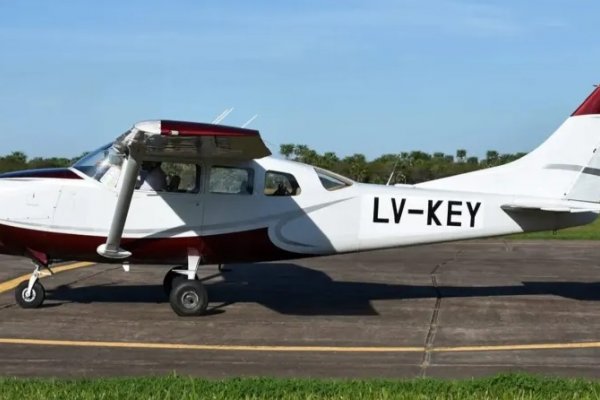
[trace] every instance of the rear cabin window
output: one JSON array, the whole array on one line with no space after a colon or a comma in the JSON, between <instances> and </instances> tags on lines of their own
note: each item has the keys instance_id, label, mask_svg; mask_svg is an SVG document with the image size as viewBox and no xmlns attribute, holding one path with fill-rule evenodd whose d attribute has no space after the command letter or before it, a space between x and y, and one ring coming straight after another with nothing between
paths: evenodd
<instances>
[{"instance_id":1,"label":"rear cabin window","mask_svg":"<svg viewBox=\"0 0 600 400\"><path fill-rule=\"evenodd\" d=\"M268 196L295 196L300 194L301 190L294 176L288 173L273 171L267 171L265 175L265 181L264 194Z\"/></svg>"},{"instance_id":2,"label":"rear cabin window","mask_svg":"<svg viewBox=\"0 0 600 400\"><path fill-rule=\"evenodd\" d=\"M215 166L211 168L209 180L209 190L211 193L232 194L243 194L248 195L253 193L253 170L249 168L243 168L223 166Z\"/></svg>"},{"instance_id":3,"label":"rear cabin window","mask_svg":"<svg viewBox=\"0 0 600 400\"><path fill-rule=\"evenodd\" d=\"M169 192L180 193L198 193L200 186L200 168L197 164L185 163L163 162L144 161L142 165L136 186L137 190L146 191Z\"/></svg>"},{"instance_id":4,"label":"rear cabin window","mask_svg":"<svg viewBox=\"0 0 600 400\"><path fill-rule=\"evenodd\" d=\"M330 191L337 190L345 188L351 186L353 182L349 179L342 176L326 170L319 168L315 168L315 170L321 183L326 190Z\"/></svg>"}]
</instances>

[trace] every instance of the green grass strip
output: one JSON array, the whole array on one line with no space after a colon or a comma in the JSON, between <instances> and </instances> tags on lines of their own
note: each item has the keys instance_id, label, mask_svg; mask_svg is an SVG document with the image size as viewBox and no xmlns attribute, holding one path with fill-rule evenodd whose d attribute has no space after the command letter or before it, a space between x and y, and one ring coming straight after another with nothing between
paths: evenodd
<instances>
[{"instance_id":1,"label":"green grass strip","mask_svg":"<svg viewBox=\"0 0 600 400\"><path fill-rule=\"evenodd\" d=\"M556 232L549 231L520 234L506 236L507 239L532 240L546 240L550 239L555 240L600 240L600 218L590 224L582 226L560 230Z\"/></svg>"},{"instance_id":2,"label":"green grass strip","mask_svg":"<svg viewBox=\"0 0 600 400\"><path fill-rule=\"evenodd\" d=\"M0 378L0 399L139 399L181 400L190 399L342 399L356 400L363 399L523 399L531 400L538 399L600 399L600 382L577 379L545 378L519 374L506 374L488 378L467 380L444 380L424 379L402 380L326 380L304 379L240 378L222 380L211 380L173 376L153 378L70 379L32 379Z\"/></svg>"}]
</instances>

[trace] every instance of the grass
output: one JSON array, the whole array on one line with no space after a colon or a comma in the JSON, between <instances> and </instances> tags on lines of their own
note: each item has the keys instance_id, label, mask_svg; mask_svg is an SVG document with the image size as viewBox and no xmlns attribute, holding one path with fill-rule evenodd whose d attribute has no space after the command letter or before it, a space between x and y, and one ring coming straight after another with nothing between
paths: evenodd
<instances>
[{"instance_id":1,"label":"grass","mask_svg":"<svg viewBox=\"0 0 600 400\"><path fill-rule=\"evenodd\" d=\"M528 233L506 236L506 238L513 239L547 239L570 240L600 240L600 217L593 222L594 223L578 227L565 229L555 232L549 231Z\"/></svg>"},{"instance_id":2,"label":"grass","mask_svg":"<svg viewBox=\"0 0 600 400\"><path fill-rule=\"evenodd\" d=\"M304 379L240 378L224 380L211 380L173 376L153 378L124 378L71 380L63 379L34 379L0 378L0 399L156 399L174 400L199 399L344 399L462 399L466 400L473 399L600 399L600 382L577 379L545 378L519 374L506 374L488 378L467 380L444 380L424 379L402 380L326 380Z\"/></svg>"}]
</instances>

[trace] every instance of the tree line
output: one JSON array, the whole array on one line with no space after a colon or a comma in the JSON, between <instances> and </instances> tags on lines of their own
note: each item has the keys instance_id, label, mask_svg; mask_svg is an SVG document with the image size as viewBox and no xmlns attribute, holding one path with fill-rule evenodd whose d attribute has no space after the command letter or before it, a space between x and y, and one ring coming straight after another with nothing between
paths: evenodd
<instances>
[{"instance_id":1,"label":"tree line","mask_svg":"<svg viewBox=\"0 0 600 400\"><path fill-rule=\"evenodd\" d=\"M73 158L55 157L47 158L39 157L29 158L24 152L16 151L8 155L0 157L0 173L22 170L31 169L47 168L66 167L70 165L81 157L81 156Z\"/></svg>"},{"instance_id":2,"label":"tree line","mask_svg":"<svg viewBox=\"0 0 600 400\"><path fill-rule=\"evenodd\" d=\"M518 159L527 153L501 154L494 150L488 150L484 159L468 155L466 149L458 149L455 154L447 154L440 152L428 153L421 151L402 152L395 154L386 154L369 161L364 155L359 153L344 157L340 157L333 152L325 152L321 154L305 145L291 144L281 144L280 149L280 154L287 159L305 163L324 168L348 177L359 182L386 184L393 170L394 172L391 183L404 183L411 184L458 174L499 165ZM28 169L60 167L67 167L82 156L71 158L57 157L46 158L40 157L28 158L25 153L18 151L4 156L0 157L0 173Z\"/></svg>"},{"instance_id":3,"label":"tree line","mask_svg":"<svg viewBox=\"0 0 600 400\"><path fill-rule=\"evenodd\" d=\"M305 163L324 168L348 177L359 182L383 184L387 183L393 170L394 172L390 184L398 183L413 184L508 163L524 156L527 153L502 154L494 150L487 151L485 158L480 159L475 156L468 156L466 149L458 149L455 154L446 154L442 152L427 153L422 151L401 152L396 154L386 154L369 161L364 155L359 153L341 158L332 152L319 153L305 145L289 144L281 144L279 153L287 159Z\"/></svg>"}]
</instances>

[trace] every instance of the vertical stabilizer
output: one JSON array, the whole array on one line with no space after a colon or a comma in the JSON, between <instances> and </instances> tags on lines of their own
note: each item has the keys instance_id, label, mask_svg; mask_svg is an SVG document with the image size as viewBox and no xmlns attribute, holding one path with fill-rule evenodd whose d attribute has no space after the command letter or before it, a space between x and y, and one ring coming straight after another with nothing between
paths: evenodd
<instances>
[{"instance_id":1,"label":"vertical stabilizer","mask_svg":"<svg viewBox=\"0 0 600 400\"><path fill-rule=\"evenodd\" d=\"M509 195L543 197L555 199L567 199L594 202L600 202L600 152L596 150L600 147L600 88L596 87L592 93L558 129L544 143L524 157L509 164L427 182L416 185L425 188L504 194Z\"/></svg>"}]
</instances>

